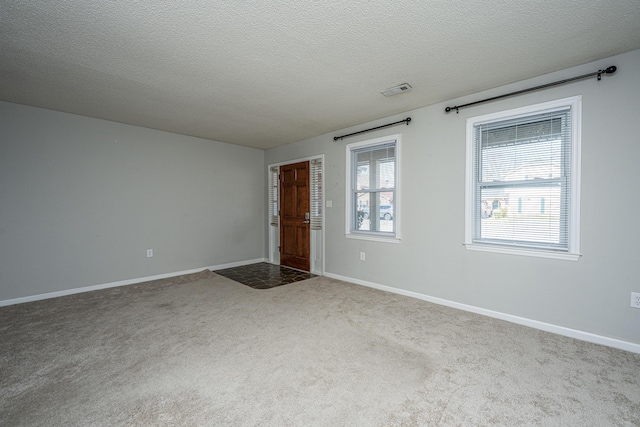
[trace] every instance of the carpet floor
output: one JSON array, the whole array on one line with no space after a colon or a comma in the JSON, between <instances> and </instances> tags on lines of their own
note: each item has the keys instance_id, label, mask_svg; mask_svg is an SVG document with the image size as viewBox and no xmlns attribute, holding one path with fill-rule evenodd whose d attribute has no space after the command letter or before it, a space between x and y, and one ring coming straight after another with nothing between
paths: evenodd
<instances>
[{"instance_id":1,"label":"carpet floor","mask_svg":"<svg viewBox=\"0 0 640 427\"><path fill-rule=\"evenodd\" d=\"M218 425L255 426L640 426L640 355L576 340L394 294L320 277L266 290L255 290L209 271L197 274L0 308L0 424L4 426Z\"/></svg>"}]
</instances>

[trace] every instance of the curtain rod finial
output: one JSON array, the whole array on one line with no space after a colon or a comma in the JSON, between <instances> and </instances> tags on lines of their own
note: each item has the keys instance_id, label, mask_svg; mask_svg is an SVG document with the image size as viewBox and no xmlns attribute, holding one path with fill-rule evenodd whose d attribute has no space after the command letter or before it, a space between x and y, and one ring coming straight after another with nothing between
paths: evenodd
<instances>
[{"instance_id":1,"label":"curtain rod finial","mask_svg":"<svg viewBox=\"0 0 640 427\"><path fill-rule=\"evenodd\" d=\"M597 80L601 80L602 74L611 74L616 72L617 68L616 66L610 66L603 70L599 70L597 74Z\"/></svg>"}]
</instances>

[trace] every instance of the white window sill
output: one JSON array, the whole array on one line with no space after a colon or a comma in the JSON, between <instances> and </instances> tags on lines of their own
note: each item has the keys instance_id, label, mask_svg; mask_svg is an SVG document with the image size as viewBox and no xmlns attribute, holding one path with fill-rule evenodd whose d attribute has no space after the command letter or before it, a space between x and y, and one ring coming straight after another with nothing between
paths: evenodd
<instances>
[{"instance_id":1,"label":"white window sill","mask_svg":"<svg viewBox=\"0 0 640 427\"><path fill-rule=\"evenodd\" d=\"M464 246L469 250L475 251L490 252L526 256L544 258L572 261L576 261L580 258L581 254L575 253L560 252L548 250L521 248L510 247L493 245L481 244L465 243Z\"/></svg>"},{"instance_id":2,"label":"white window sill","mask_svg":"<svg viewBox=\"0 0 640 427\"><path fill-rule=\"evenodd\" d=\"M345 237L350 239L365 240L381 242L388 243L400 243L401 239L399 237L391 236L387 237L387 236L378 235L365 233L345 233Z\"/></svg>"}]
</instances>

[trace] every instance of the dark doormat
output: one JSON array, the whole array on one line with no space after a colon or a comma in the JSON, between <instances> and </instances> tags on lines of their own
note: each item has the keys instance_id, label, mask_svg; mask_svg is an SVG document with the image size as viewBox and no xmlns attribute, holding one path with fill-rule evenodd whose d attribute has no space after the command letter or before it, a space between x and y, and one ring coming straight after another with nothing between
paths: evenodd
<instances>
[{"instance_id":1,"label":"dark doormat","mask_svg":"<svg viewBox=\"0 0 640 427\"><path fill-rule=\"evenodd\" d=\"M306 272L286 267L263 262L261 263L253 264L214 271L215 273L256 289L267 289L292 283L312 278L317 276Z\"/></svg>"}]
</instances>

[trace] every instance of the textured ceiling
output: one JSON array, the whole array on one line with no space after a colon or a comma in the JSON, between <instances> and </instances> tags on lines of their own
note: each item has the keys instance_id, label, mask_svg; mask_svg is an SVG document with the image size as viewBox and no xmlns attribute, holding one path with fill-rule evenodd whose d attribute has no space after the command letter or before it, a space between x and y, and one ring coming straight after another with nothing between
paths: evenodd
<instances>
[{"instance_id":1,"label":"textured ceiling","mask_svg":"<svg viewBox=\"0 0 640 427\"><path fill-rule=\"evenodd\" d=\"M640 48L640 0L541 0L523 1L501 0L386 0L251 1L82 0L3 0L0 4L0 100L36 106L241 145L270 148L438 102ZM410 92L386 99L379 91L406 81L415 88Z\"/></svg>"}]
</instances>

